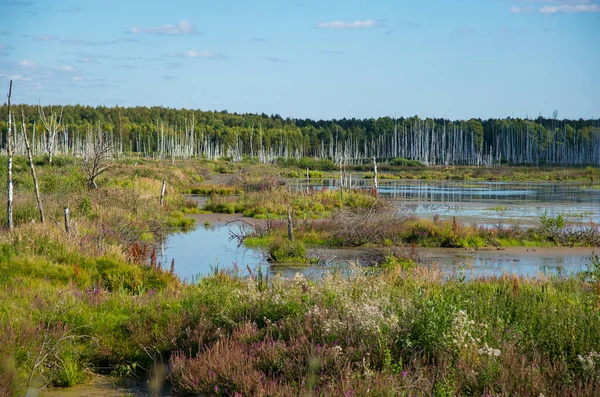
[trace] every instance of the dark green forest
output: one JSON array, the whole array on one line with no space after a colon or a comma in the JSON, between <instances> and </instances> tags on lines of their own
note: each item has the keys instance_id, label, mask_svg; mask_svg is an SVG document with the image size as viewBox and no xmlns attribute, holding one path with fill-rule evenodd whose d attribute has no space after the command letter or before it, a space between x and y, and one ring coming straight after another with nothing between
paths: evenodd
<instances>
[{"instance_id":1,"label":"dark green forest","mask_svg":"<svg viewBox=\"0 0 600 397\"><path fill-rule=\"evenodd\" d=\"M357 164L373 157L386 161L396 158L415 160L428 165L485 165L504 164L559 165L600 165L600 120L560 120L556 118L518 119L486 119L454 120L413 117L397 118L319 120L284 118L278 115L249 114L154 107L93 107L76 105L45 107L18 105L13 108L16 154L20 151L18 135L22 134L21 108L24 114L25 129L33 142L34 152L41 154L50 150L56 154L79 155L84 152L90 137L102 134L111 139L115 153L134 154L163 158L185 158L198 156L212 159L226 157L236 161L245 156L255 157L264 162L274 161L278 158L297 158L306 157L327 158L337 163ZM5 104L0 109L1 149L6 147L7 108Z\"/></svg>"}]
</instances>

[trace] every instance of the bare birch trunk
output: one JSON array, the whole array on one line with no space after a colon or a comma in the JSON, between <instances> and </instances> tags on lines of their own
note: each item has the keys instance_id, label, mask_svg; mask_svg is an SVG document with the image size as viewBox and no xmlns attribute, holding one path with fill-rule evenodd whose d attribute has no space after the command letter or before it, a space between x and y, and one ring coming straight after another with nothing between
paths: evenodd
<instances>
[{"instance_id":1,"label":"bare birch trunk","mask_svg":"<svg viewBox=\"0 0 600 397\"><path fill-rule=\"evenodd\" d=\"M7 179L7 190L8 194L7 203L7 225L9 230L12 231L14 230L13 216L13 190L12 167L13 156L12 149L12 143L11 139L12 129L11 109L12 79L9 84L8 100L7 104L8 110L8 124L7 147L7 164L8 168Z\"/></svg>"},{"instance_id":2,"label":"bare birch trunk","mask_svg":"<svg viewBox=\"0 0 600 397\"><path fill-rule=\"evenodd\" d=\"M340 191L340 199L344 200L343 199L343 165L341 159L340 160L340 187L339 185Z\"/></svg>"},{"instance_id":3,"label":"bare birch trunk","mask_svg":"<svg viewBox=\"0 0 600 397\"><path fill-rule=\"evenodd\" d=\"M40 196L38 180L37 179L34 166L31 149L27 135L26 130L25 123L25 119L23 109L22 110L22 132L27 152L32 178L34 183L34 187L38 209L41 223L45 222L44 214Z\"/></svg>"},{"instance_id":4,"label":"bare birch trunk","mask_svg":"<svg viewBox=\"0 0 600 397\"><path fill-rule=\"evenodd\" d=\"M293 222L291 206L288 206L287 224L288 230L288 239L289 241L293 241Z\"/></svg>"},{"instance_id":5,"label":"bare birch trunk","mask_svg":"<svg viewBox=\"0 0 600 397\"><path fill-rule=\"evenodd\" d=\"M163 180L162 185L160 197L160 207L163 207L164 201L164 197L166 189L166 180Z\"/></svg>"},{"instance_id":6,"label":"bare birch trunk","mask_svg":"<svg viewBox=\"0 0 600 397\"><path fill-rule=\"evenodd\" d=\"M70 222L69 209L68 207L64 207L64 220L65 230L67 234L70 234Z\"/></svg>"},{"instance_id":7,"label":"bare birch trunk","mask_svg":"<svg viewBox=\"0 0 600 397\"><path fill-rule=\"evenodd\" d=\"M307 184L306 188L306 192L307 194L309 193L310 179L309 169L307 167L306 172L306 184Z\"/></svg>"},{"instance_id":8,"label":"bare birch trunk","mask_svg":"<svg viewBox=\"0 0 600 397\"><path fill-rule=\"evenodd\" d=\"M374 184L375 194L377 197L378 193L378 173L377 166L376 157L373 157L372 162L373 160L374 168Z\"/></svg>"}]
</instances>

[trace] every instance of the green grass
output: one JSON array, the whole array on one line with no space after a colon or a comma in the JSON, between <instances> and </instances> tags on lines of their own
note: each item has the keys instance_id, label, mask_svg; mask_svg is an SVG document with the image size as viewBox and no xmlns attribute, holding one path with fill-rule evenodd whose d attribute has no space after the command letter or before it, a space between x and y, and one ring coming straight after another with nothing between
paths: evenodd
<instances>
[{"instance_id":1,"label":"green grass","mask_svg":"<svg viewBox=\"0 0 600 397\"><path fill-rule=\"evenodd\" d=\"M228 197L212 196L203 209L218 213L239 213L245 216L261 219L270 218L279 218L287 216L288 205L285 203L289 203L294 212L294 216L298 219L319 219L327 217L336 209L343 208L367 208L372 206L376 203L376 199L371 193L360 190L345 191L341 196L339 191L331 190L315 190L308 193L302 192L290 192L282 187L274 190L245 193L237 197Z\"/></svg>"},{"instance_id":2,"label":"green grass","mask_svg":"<svg viewBox=\"0 0 600 397\"><path fill-rule=\"evenodd\" d=\"M188 190L189 194L206 195L212 195L210 194L228 196L238 194L242 191L236 187L224 186L204 185L206 186L201 186L192 188Z\"/></svg>"},{"instance_id":3,"label":"green grass","mask_svg":"<svg viewBox=\"0 0 600 397\"><path fill-rule=\"evenodd\" d=\"M191 226L184 210L191 208L180 193L202 183L196 175L211 164L181 163L177 168L157 162L125 160L101 181L99 191L90 192L80 186L82 174L70 159L60 159L51 167L41 158L37 160L48 216L60 219L63 204L70 203L74 231L67 236L59 222L30 223L37 216L25 163L19 159L15 168L18 222L15 232L0 231L0 396L23 395L31 373L36 385L70 386L87 381L94 372L107 372L117 376L142 375L157 361L170 362L170 383L180 392L210 395L332 395L536 395L594 395L600 388L600 307L598 259L591 259L589 271L582 275L536 279L505 277L466 281L460 272L446 279L403 258L388 254L379 269L351 269L347 275L333 271L318 279L270 277L257 271L249 277L234 270L216 272L191 284L184 284L157 263L155 245L173 229ZM242 194L240 198L218 197L213 201L259 216L282 216L287 213L284 198L295 208L295 242L285 240L285 221L270 235L245 239L248 246L265 247L275 261L306 260L305 246L357 241L341 232L358 230L374 238L364 243L387 246L422 242L434 246L475 246L493 241L502 244L574 244L562 219L545 217L535 229L485 230L455 222L432 221L407 218L388 219L375 212L368 219L349 215L370 209L375 199L366 192L346 193L342 199L336 191L291 195L280 189L267 194L256 192ZM164 177L170 182L165 205L160 208L157 195ZM240 166L221 161L214 166L236 171ZM329 220L310 220L323 214L342 216Z\"/></svg>"},{"instance_id":4,"label":"green grass","mask_svg":"<svg viewBox=\"0 0 600 397\"><path fill-rule=\"evenodd\" d=\"M35 374L49 384L68 386L87 380L90 372L108 366L115 374L126 375L148 367L154 359L171 357L173 386L190 393L210 393L215 387L250 393L258 386L270 391L275 386L286 395L319 388L321 395L342 395L352 390L361 392L411 386L416 394L427 394L441 378L454 395L491 393L529 395L592 394L600 381L599 367L587 368L578 357L586 357L600 349L600 317L597 307L599 300L591 283L579 277L532 280L506 277L465 282L458 276L445 281L407 262L389 259L380 274L356 269L350 277L333 273L316 282L300 277L289 279L275 278L268 283L221 271L200 280L197 285L182 285L167 274L149 268L137 267L134 273L162 281L158 284L146 282L143 288L130 288L108 283L109 279L126 280L134 278L126 263L105 259L84 263L76 276L71 265L36 262L38 277L30 275L24 256L4 262L2 272L11 274L0 282L0 325L4 359L13 362L18 393L32 368L34 357L27 352L38 350L45 337L56 351ZM100 285L78 282L84 272L103 274ZM313 366L322 375L310 381Z\"/></svg>"}]
</instances>

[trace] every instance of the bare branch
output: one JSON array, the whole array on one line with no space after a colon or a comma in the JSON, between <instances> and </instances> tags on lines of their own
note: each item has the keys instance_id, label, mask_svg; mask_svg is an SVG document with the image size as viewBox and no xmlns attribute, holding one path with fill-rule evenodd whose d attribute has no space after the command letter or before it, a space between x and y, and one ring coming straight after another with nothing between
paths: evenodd
<instances>
[{"instance_id":1,"label":"bare branch","mask_svg":"<svg viewBox=\"0 0 600 397\"><path fill-rule=\"evenodd\" d=\"M114 145L113 141L108 133L99 129L97 133L90 132L88 135L88 141L86 147L85 156L83 161L80 165L85 174L89 190L97 189L97 185L96 178L109 170L115 164L109 163L113 156L114 149Z\"/></svg>"}]
</instances>

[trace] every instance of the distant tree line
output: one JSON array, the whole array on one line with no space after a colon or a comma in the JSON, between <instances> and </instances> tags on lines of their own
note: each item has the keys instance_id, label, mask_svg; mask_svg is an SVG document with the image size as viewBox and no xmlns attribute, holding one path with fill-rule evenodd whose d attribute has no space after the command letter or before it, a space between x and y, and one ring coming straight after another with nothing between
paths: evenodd
<instances>
[{"instance_id":1,"label":"distant tree line","mask_svg":"<svg viewBox=\"0 0 600 397\"><path fill-rule=\"evenodd\" d=\"M522 119L452 120L413 117L397 118L318 120L283 118L278 115L248 114L155 107L93 107L77 105L45 107L30 105L13 106L13 112L24 113L25 128L34 154L46 154L51 158L54 154L84 156L89 152L89 146L99 135L110 141L114 156L131 155L159 158L178 158L201 157L213 159L223 157L238 161L244 156L251 156L263 162L271 162L277 159L311 157L349 164L366 162L375 157L384 162L399 158L418 161L430 165L489 165L502 164L561 165L600 165L600 120L558 120L555 113L553 118ZM7 105L0 106L0 150L5 152L7 147ZM22 134L12 134L14 154L26 153ZM13 117L13 128L21 132L23 122L21 117Z\"/></svg>"}]
</instances>

